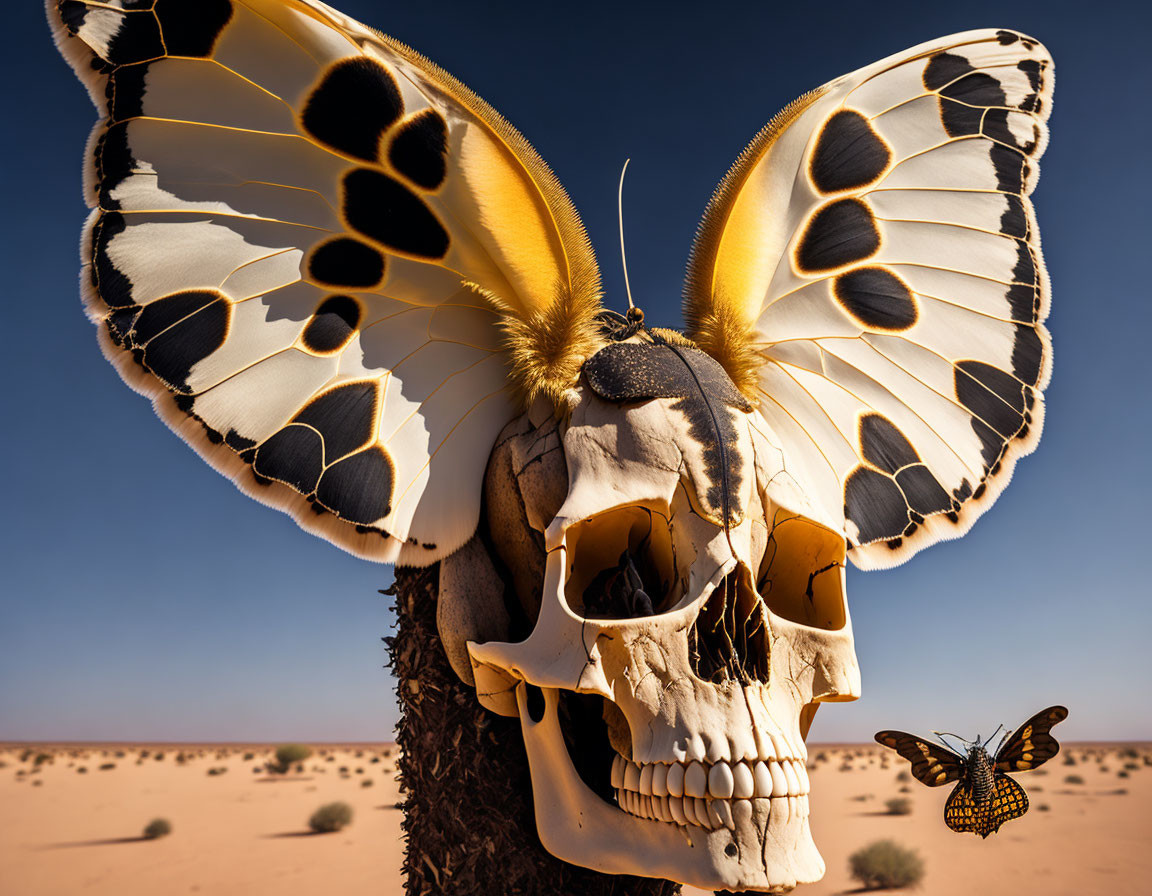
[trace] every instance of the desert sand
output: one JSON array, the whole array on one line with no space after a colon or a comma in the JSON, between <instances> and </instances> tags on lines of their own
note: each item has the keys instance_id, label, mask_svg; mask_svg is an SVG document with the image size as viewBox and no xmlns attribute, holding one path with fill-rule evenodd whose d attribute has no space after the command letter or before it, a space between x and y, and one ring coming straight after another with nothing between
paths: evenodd
<instances>
[{"instance_id":1,"label":"desert sand","mask_svg":"<svg viewBox=\"0 0 1152 896\"><path fill-rule=\"evenodd\" d=\"M315 745L312 757L285 775L269 773L265 767L274 752L270 745L17 744L0 746L0 894L7 896L149 896L190 893L301 896L338 891L343 896L389 896L402 893L399 795L395 745ZM897 777L908 765L875 746L810 746L812 828L829 870L824 881L796 891L810 896L853 892L859 886L848 876L847 855L875 839L890 838L919 851L927 870L919 892L937 896L978 893L982 896L1144 895L1152 874L1152 745L1072 744L1044 768L1018 776L1031 798L1032 810L985 841L949 831L942 822L942 806L950 788L930 788ZM349 803L356 813L350 826L336 834L311 835L306 820L318 805L337 800ZM156 816L171 820L173 834L158 840L141 839L142 828ZM910 801L910 814L889 814L885 802L903 797ZM685 896L700 896L704 891L686 887Z\"/></svg>"}]
</instances>

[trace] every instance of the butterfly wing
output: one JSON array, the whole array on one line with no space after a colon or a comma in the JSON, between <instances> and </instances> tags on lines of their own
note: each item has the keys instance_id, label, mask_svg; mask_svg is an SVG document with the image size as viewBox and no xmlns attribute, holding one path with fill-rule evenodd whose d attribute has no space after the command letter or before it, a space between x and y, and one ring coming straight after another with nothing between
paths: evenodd
<instances>
[{"instance_id":1,"label":"butterfly wing","mask_svg":"<svg viewBox=\"0 0 1152 896\"><path fill-rule=\"evenodd\" d=\"M1023 788L1008 775L998 774L995 778L991 795L987 801L979 802L974 799L969 789L962 783L956 787L946 803L944 813L945 822L954 831L975 833L984 838L997 831L1006 821L1022 816L1028 810L1028 798Z\"/></svg>"},{"instance_id":2,"label":"butterfly wing","mask_svg":"<svg viewBox=\"0 0 1152 896\"><path fill-rule=\"evenodd\" d=\"M920 782L929 786L939 786L962 778L964 771L964 761L962 757L945 747L930 743L914 735L905 732L886 730L876 733L875 740L879 743L896 751L912 764L911 773Z\"/></svg>"},{"instance_id":3,"label":"butterfly wing","mask_svg":"<svg viewBox=\"0 0 1152 896\"><path fill-rule=\"evenodd\" d=\"M838 79L792 103L757 136L721 184L706 211L689 266L684 300L690 335L722 363L783 443L785 467L808 495L826 523L847 535L856 566L875 569L900 563L926 545L963 534L1006 485L1017 459L1035 448L1043 414L1041 391L1049 378L1048 286L1030 194L1046 142L1053 81L1051 58L1036 41L1009 31L974 31L927 43Z\"/></svg>"},{"instance_id":4,"label":"butterfly wing","mask_svg":"<svg viewBox=\"0 0 1152 896\"><path fill-rule=\"evenodd\" d=\"M292 515L300 525L363 557L421 566L446 556L470 536L477 523L483 474L494 438L529 394L560 392L574 380L594 341L599 292L597 268L578 217L555 178L523 138L466 87L403 45L308 0L104 0L100 3L48 0L48 11L59 47L101 111L86 154L85 196L92 209L82 244L85 302L106 354L129 384L149 397L164 420L243 491ZM550 353L537 350L555 333Z\"/></svg>"},{"instance_id":5,"label":"butterfly wing","mask_svg":"<svg viewBox=\"0 0 1152 896\"><path fill-rule=\"evenodd\" d=\"M1003 745L997 752L995 766L999 772L1024 771L1038 767L1056 755L1061 747L1050 732L1055 725L1067 718L1068 714L1067 708L1057 705L1040 711L1024 723Z\"/></svg>"}]
</instances>

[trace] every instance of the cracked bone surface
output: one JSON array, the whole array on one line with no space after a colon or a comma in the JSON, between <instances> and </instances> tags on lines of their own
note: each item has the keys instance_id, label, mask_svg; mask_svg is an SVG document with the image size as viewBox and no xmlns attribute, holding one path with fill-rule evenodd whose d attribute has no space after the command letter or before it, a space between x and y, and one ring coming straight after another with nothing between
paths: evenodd
<instances>
[{"instance_id":1,"label":"cracked bone surface","mask_svg":"<svg viewBox=\"0 0 1152 896\"><path fill-rule=\"evenodd\" d=\"M488 558L466 549L442 563L440 598L453 603L441 618L441 633L451 657L468 657L478 696L488 709L520 719L531 770L538 831L545 848L561 859L600 871L665 878L705 888L778 892L821 878L825 869L810 831L805 739L818 703L852 700L859 696L859 673L843 586L845 541L819 521L794 483L768 426L757 413L716 401L714 411L728 415L728 439L719 459L702 445L700 427L674 398L615 404L599 397L584 382L564 420L539 406L507 427L492 455L486 484L487 530L483 543L493 546L507 610L495 632L491 611L468 614L468 591L492 580Z\"/></svg>"}]
</instances>

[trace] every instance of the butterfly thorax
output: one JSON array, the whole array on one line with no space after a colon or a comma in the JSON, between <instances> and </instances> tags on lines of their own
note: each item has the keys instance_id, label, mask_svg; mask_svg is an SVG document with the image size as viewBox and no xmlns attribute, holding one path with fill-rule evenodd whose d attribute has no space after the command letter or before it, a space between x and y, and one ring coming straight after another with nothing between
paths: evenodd
<instances>
[{"instance_id":1,"label":"butterfly thorax","mask_svg":"<svg viewBox=\"0 0 1152 896\"><path fill-rule=\"evenodd\" d=\"M974 746L969 749L966 759L966 776L969 789L973 798L977 802L987 802L992 793L995 773L993 760L982 746Z\"/></svg>"}]
</instances>

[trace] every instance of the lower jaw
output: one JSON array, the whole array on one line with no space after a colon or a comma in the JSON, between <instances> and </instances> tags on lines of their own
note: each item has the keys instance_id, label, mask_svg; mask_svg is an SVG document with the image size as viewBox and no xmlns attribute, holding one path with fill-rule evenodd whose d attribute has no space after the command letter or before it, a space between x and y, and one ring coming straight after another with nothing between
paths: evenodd
<instances>
[{"instance_id":1,"label":"lower jaw","mask_svg":"<svg viewBox=\"0 0 1152 896\"><path fill-rule=\"evenodd\" d=\"M799 883L817 882L824 875L824 865L810 834L806 797L782 797L724 801L732 817L730 827L723 808L713 806L721 823L713 828L637 816L609 804L592 792L577 775L566 750L557 715L558 690L544 688L545 711L539 721L533 721L527 707L527 685L519 684L516 693L525 744L530 761L537 827L544 847L561 860L602 872L663 878L704 888L785 893Z\"/></svg>"}]
</instances>

